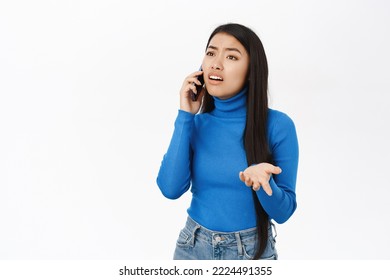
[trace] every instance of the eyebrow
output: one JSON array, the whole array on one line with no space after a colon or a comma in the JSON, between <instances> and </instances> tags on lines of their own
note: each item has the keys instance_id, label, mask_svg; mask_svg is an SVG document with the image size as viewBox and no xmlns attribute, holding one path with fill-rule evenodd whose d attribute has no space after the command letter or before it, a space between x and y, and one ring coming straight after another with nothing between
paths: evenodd
<instances>
[{"instance_id":1,"label":"eyebrow","mask_svg":"<svg viewBox=\"0 0 390 280\"><path fill-rule=\"evenodd\" d=\"M240 54L242 53L238 50L240 49L234 48L225 48L225 50L231 51L235 51L239 53ZM210 48L211 49L218 50L218 47L211 45L210 46L209 44L208 49Z\"/></svg>"}]
</instances>

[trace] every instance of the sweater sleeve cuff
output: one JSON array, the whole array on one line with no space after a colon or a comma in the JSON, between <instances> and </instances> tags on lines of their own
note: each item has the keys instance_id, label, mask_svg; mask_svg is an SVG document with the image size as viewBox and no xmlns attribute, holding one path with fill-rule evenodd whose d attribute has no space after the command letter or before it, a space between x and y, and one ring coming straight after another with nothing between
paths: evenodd
<instances>
[{"instance_id":1,"label":"sweater sleeve cuff","mask_svg":"<svg viewBox=\"0 0 390 280\"><path fill-rule=\"evenodd\" d=\"M262 201L268 201L272 199L273 200L278 200L283 196L283 192L277 185L272 176L270 177L269 183L272 190L272 195L270 196L261 188L258 192L257 190L257 195L261 202Z\"/></svg>"},{"instance_id":2,"label":"sweater sleeve cuff","mask_svg":"<svg viewBox=\"0 0 390 280\"><path fill-rule=\"evenodd\" d=\"M194 115L190 113L179 109L178 112L175 122L175 126L178 127L188 124L192 123L194 119Z\"/></svg>"},{"instance_id":3,"label":"sweater sleeve cuff","mask_svg":"<svg viewBox=\"0 0 390 280\"><path fill-rule=\"evenodd\" d=\"M193 120L195 115L186 111L179 109L178 112L177 119L180 120L185 121L183 122L187 121L191 121Z\"/></svg>"}]
</instances>

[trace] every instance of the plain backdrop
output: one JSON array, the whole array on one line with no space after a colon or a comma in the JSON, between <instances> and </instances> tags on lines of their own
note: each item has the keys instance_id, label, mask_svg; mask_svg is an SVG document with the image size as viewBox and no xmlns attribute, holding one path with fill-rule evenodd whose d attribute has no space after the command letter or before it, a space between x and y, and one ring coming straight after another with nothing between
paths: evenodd
<instances>
[{"instance_id":1,"label":"plain backdrop","mask_svg":"<svg viewBox=\"0 0 390 280\"><path fill-rule=\"evenodd\" d=\"M156 184L156 178L162 158L169 144L179 104L179 90L186 75L197 70L202 60L207 39L216 26L229 22L237 22L252 28L262 40L268 57L270 107L287 113L295 122L300 146L300 159L297 186L298 209L287 222L277 226L277 246L280 259L292 260L297 259L390 259L389 155L390 83L389 71L390 57L390 2L384 0L346 1L272 0L172 1L79 0L69 1L0 1L0 259L171 259L179 231L184 225L190 200L190 192L175 200L169 200L162 196Z\"/></svg>"}]
</instances>

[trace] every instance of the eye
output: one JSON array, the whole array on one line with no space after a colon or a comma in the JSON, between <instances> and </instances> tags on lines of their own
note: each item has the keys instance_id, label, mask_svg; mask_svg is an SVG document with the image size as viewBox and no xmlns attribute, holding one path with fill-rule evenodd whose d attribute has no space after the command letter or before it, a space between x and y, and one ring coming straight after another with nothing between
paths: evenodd
<instances>
[{"instance_id":1,"label":"eye","mask_svg":"<svg viewBox=\"0 0 390 280\"><path fill-rule=\"evenodd\" d=\"M236 60L238 59L234 56L230 55L226 57L230 60Z\"/></svg>"},{"instance_id":2,"label":"eye","mask_svg":"<svg viewBox=\"0 0 390 280\"><path fill-rule=\"evenodd\" d=\"M214 53L210 51L208 51L207 53L206 51L206 56L214 56Z\"/></svg>"}]
</instances>

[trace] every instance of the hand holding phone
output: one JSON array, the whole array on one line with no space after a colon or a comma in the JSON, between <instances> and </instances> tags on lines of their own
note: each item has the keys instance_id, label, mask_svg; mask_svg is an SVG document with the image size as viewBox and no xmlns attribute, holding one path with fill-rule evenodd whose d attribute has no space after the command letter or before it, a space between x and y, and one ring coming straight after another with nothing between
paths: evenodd
<instances>
[{"instance_id":1,"label":"hand holding phone","mask_svg":"<svg viewBox=\"0 0 390 280\"><path fill-rule=\"evenodd\" d=\"M190 92L191 96L191 100L193 101L197 101L198 96L200 93L204 84L204 79L203 74L202 74L197 77L199 81L202 84L200 85L193 83L194 86L196 86L196 92L197 92L196 94L193 92L192 91ZM199 71L202 71L202 67L200 67Z\"/></svg>"},{"instance_id":2,"label":"hand holding phone","mask_svg":"<svg viewBox=\"0 0 390 280\"><path fill-rule=\"evenodd\" d=\"M199 70L192 73L185 78L183 82L182 86L180 90L180 110L182 110L194 114L198 112L202 104L202 96L204 95L205 89L203 89L204 80L203 71Z\"/></svg>"}]
</instances>

